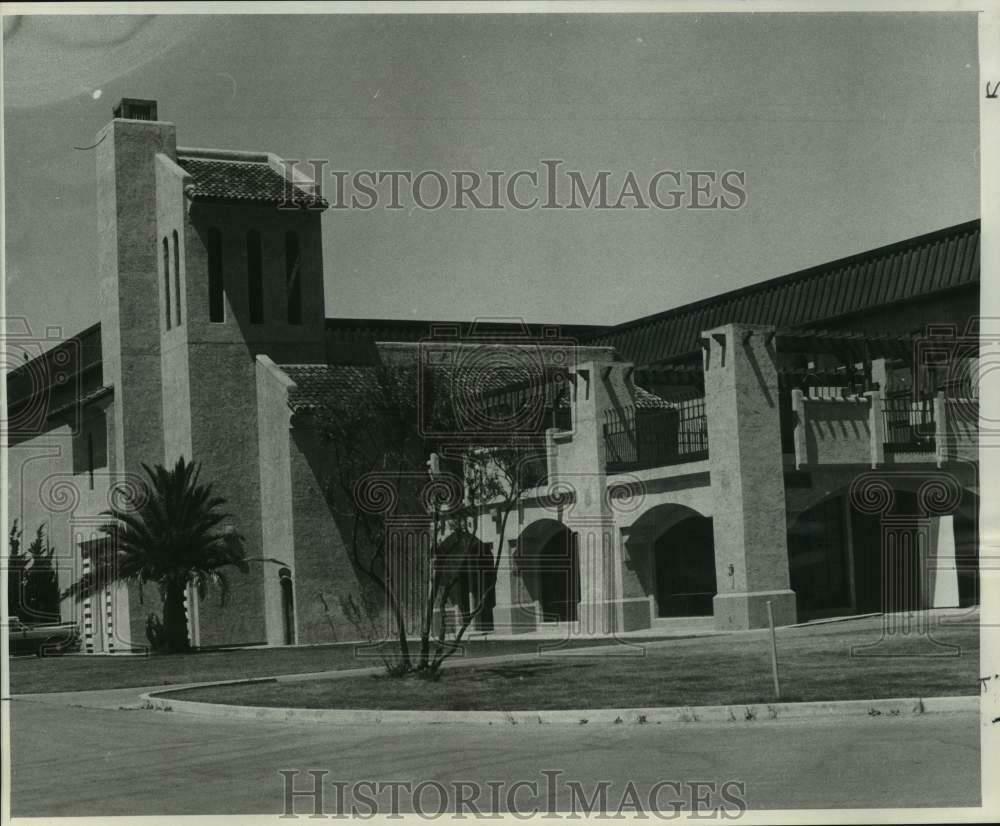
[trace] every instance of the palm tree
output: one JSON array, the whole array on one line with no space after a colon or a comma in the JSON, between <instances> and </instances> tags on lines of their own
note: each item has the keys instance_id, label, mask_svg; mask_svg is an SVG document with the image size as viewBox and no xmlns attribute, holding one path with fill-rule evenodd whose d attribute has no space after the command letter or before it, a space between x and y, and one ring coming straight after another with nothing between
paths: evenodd
<instances>
[{"instance_id":1,"label":"palm tree","mask_svg":"<svg viewBox=\"0 0 1000 826\"><path fill-rule=\"evenodd\" d=\"M248 569L242 538L233 528L219 526L229 516L221 510L226 500L213 495L211 484L199 484L200 467L195 463L186 463L182 456L170 471L160 464L153 468L141 465L148 479L133 506L114 506L100 515L111 518L100 530L111 539L112 553L106 554L92 566L91 572L72 585L63 595L81 599L116 581L138 584L140 591L147 582L159 586L163 611L161 647L166 651L184 651L189 649L184 601L188 586L194 586L199 599L204 599L209 584L218 588L222 604L226 603L230 590L222 569L232 566L245 573Z\"/></svg>"}]
</instances>

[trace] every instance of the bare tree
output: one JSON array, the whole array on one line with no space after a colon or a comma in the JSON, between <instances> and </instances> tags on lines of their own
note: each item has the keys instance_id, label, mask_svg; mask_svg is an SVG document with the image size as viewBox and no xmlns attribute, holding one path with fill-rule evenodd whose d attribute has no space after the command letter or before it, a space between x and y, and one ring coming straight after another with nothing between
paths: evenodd
<instances>
[{"instance_id":1,"label":"bare tree","mask_svg":"<svg viewBox=\"0 0 1000 826\"><path fill-rule=\"evenodd\" d=\"M496 552L492 555L485 588L478 589L476 601L456 630L453 639L447 640L447 625L441 621L432 646L429 623L421 638L421 666L434 676L438 675L445 660L459 650L461 642L468 630L483 612L495 591L498 572L502 563L509 517L526 489L542 481L537 471L538 447L514 437L498 443L476 445L464 453L462 480L466 496L464 507L451 514L435 514L434 529L436 534L433 546L437 551L428 597L428 604L443 612L447 598L458 580L467 569L478 540L478 527L487 510L496 511L498 518ZM461 550L455 554L446 554L439 551L448 538Z\"/></svg>"},{"instance_id":2,"label":"bare tree","mask_svg":"<svg viewBox=\"0 0 1000 826\"><path fill-rule=\"evenodd\" d=\"M379 593L394 631L396 650L382 654L388 673L437 678L445 661L459 649L461 642L493 596L510 514L526 488L538 482L539 443L512 435L445 447L448 441L420 429L422 395L416 392L416 368L382 366L357 369L355 387L311 416L328 449L327 476L323 481L328 501L346 534L346 544L353 565ZM499 541L483 578L485 583L450 639L445 618L449 596L469 568L473 552L477 550L479 520L486 508L497 514ZM426 555L405 566L393 565L391 541L395 517L402 512L412 517L409 524L422 533ZM416 652L411 645L411 630L406 619L414 606L419 619ZM437 405L434 412L439 421L450 414L446 405ZM417 589L419 606L407 601ZM404 568L409 581L396 572Z\"/></svg>"}]
</instances>

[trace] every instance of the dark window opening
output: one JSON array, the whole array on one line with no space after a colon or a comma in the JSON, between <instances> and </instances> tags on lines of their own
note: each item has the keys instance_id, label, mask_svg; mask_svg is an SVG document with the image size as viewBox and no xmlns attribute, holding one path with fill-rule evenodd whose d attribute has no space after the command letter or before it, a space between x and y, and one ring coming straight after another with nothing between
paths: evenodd
<instances>
[{"instance_id":1,"label":"dark window opening","mask_svg":"<svg viewBox=\"0 0 1000 826\"><path fill-rule=\"evenodd\" d=\"M95 471L108 467L107 425L104 412L94 411L88 413L81 425L80 431L74 437L72 452L73 475L88 475L89 489L93 490L95 482Z\"/></svg>"},{"instance_id":2,"label":"dark window opening","mask_svg":"<svg viewBox=\"0 0 1000 826\"><path fill-rule=\"evenodd\" d=\"M713 523L711 518L698 515L685 518L664 532L654 543L654 564L658 617L678 617L711 616L713 612L713 598L717 592L715 566Z\"/></svg>"},{"instance_id":3,"label":"dark window opening","mask_svg":"<svg viewBox=\"0 0 1000 826\"><path fill-rule=\"evenodd\" d=\"M89 486L92 491L94 487L94 465L95 459L93 433L87 432L87 439L88 463Z\"/></svg>"},{"instance_id":4,"label":"dark window opening","mask_svg":"<svg viewBox=\"0 0 1000 826\"><path fill-rule=\"evenodd\" d=\"M263 283L261 237L259 231L251 230L247 236L248 290L250 322L256 324L263 323Z\"/></svg>"},{"instance_id":5,"label":"dark window opening","mask_svg":"<svg viewBox=\"0 0 1000 826\"><path fill-rule=\"evenodd\" d=\"M169 247L167 238L165 235L162 242L163 252L163 264L164 278L165 300L165 314L166 330L171 329L171 307L170 284Z\"/></svg>"},{"instance_id":6,"label":"dark window opening","mask_svg":"<svg viewBox=\"0 0 1000 826\"><path fill-rule=\"evenodd\" d=\"M217 228L211 228L208 233L208 268L209 290L209 317L211 322L225 322L224 297L224 287L221 234Z\"/></svg>"},{"instance_id":7,"label":"dark window opening","mask_svg":"<svg viewBox=\"0 0 1000 826\"><path fill-rule=\"evenodd\" d=\"M279 572L279 578L281 590L283 637L283 644L288 645L295 645L294 596L293 586L290 570L282 567Z\"/></svg>"},{"instance_id":8,"label":"dark window opening","mask_svg":"<svg viewBox=\"0 0 1000 826\"><path fill-rule=\"evenodd\" d=\"M298 235L293 232L287 232L285 248L286 256L287 320L289 324L301 324L302 320L301 295L301 262Z\"/></svg>"},{"instance_id":9,"label":"dark window opening","mask_svg":"<svg viewBox=\"0 0 1000 826\"><path fill-rule=\"evenodd\" d=\"M180 274L179 261L180 257L178 232L174 229L173 235L174 271L175 301L176 299L176 322L179 326L182 322L182 310L181 306L182 302L180 283Z\"/></svg>"}]
</instances>

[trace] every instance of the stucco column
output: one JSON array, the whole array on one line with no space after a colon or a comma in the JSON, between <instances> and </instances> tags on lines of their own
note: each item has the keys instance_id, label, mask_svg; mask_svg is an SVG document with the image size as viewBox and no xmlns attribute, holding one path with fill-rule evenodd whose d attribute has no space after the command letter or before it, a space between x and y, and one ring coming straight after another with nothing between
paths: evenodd
<instances>
[{"instance_id":1,"label":"stucco column","mask_svg":"<svg viewBox=\"0 0 1000 826\"><path fill-rule=\"evenodd\" d=\"M618 629L625 631L650 628L656 615L655 578L655 567L653 546L653 539L648 532L632 525L620 528L619 546L621 579L621 622ZM649 593L645 588L643 582L649 583Z\"/></svg>"},{"instance_id":2,"label":"stucco column","mask_svg":"<svg viewBox=\"0 0 1000 826\"><path fill-rule=\"evenodd\" d=\"M870 379L873 386L877 385L879 391L884 394L888 388L888 370L885 357L871 359L870 370Z\"/></svg>"},{"instance_id":3,"label":"stucco column","mask_svg":"<svg viewBox=\"0 0 1000 826\"><path fill-rule=\"evenodd\" d=\"M713 604L716 628L728 630L767 626L767 602L771 601L776 624L784 625L796 622L795 594L789 588L789 578L782 451L780 434L778 381L773 328L732 324L702 333L711 480L715 500L714 535L717 589Z\"/></svg>"},{"instance_id":4,"label":"stucco column","mask_svg":"<svg viewBox=\"0 0 1000 826\"><path fill-rule=\"evenodd\" d=\"M521 595L520 580L513 558L517 552L518 544L516 539L508 539L496 571L495 602L493 613L495 633L501 634L522 633L533 630L537 627L536 609L533 604L520 602Z\"/></svg>"},{"instance_id":5,"label":"stucco column","mask_svg":"<svg viewBox=\"0 0 1000 826\"><path fill-rule=\"evenodd\" d=\"M628 378L633 365L622 363L585 362L575 368L573 411L573 435L570 449L561 451L558 472L549 476L550 489L568 493L571 503L566 524L577 536L576 556L580 581L580 599L578 607L579 632L584 635L604 635L620 630L622 623L621 567L623 563L614 515L614 496L609 495L604 440L605 412L610 409L627 407L633 400Z\"/></svg>"},{"instance_id":6,"label":"stucco column","mask_svg":"<svg viewBox=\"0 0 1000 826\"><path fill-rule=\"evenodd\" d=\"M605 635L621 629L621 563L614 522L609 516L598 516L584 519L571 519L568 525L575 535L577 562L580 574L579 631L581 635Z\"/></svg>"},{"instance_id":7,"label":"stucco column","mask_svg":"<svg viewBox=\"0 0 1000 826\"><path fill-rule=\"evenodd\" d=\"M880 517L881 590L883 621L880 638L871 644L852 646L852 656L953 656L959 651L955 645L936 641L932 635L932 618L925 608L930 604L937 586L929 583L929 564L941 518L949 519L961 501L962 488L951 474L927 472L917 490L917 514L901 512L896 508L896 486L900 480L910 481L912 477L905 471L894 472L882 470L859 475L852 481L849 494L854 507L860 511Z\"/></svg>"},{"instance_id":8,"label":"stucco column","mask_svg":"<svg viewBox=\"0 0 1000 826\"><path fill-rule=\"evenodd\" d=\"M958 572L956 562L956 543L954 525L954 515L948 514L932 520L930 551L927 570L929 579L928 588L931 608L946 608L960 606L959 597Z\"/></svg>"},{"instance_id":9,"label":"stucco column","mask_svg":"<svg viewBox=\"0 0 1000 826\"><path fill-rule=\"evenodd\" d=\"M794 446L795 466L797 470L808 462L806 431L806 413L803 390L796 388L791 391L791 405L796 418L794 430Z\"/></svg>"},{"instance_id":10,"label":"stucco column","mask_svg":"<svg viewBox=\"0 0 1000 826\"><path fill-rule=\"evenodd\" d=\"M883 406L883 390L865 392L865 394L869 401L869 419L871 466L874 469L885 464L885 424Z\"/></svg>"}]
</instances>

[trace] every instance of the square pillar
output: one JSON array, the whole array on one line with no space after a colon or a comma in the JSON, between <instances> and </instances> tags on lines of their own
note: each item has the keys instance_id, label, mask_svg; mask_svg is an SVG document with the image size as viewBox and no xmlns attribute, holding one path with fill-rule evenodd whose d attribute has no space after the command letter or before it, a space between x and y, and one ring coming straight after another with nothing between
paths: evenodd
<instances>
[{"instance_id":1,"label":"square pillar","mask_svg":"<svg viewBox=\"0 0 1000 826\"><path fill-rule=\"evenodd\" d=\"M930 552L927 567L927 586L930 608L944 608L959 607L960 603L954 525L954 515L949 514L932 519L931 530Z\"/></svg>"},{"instance_id":2,"label":"square pillar","mask_svg":"<svg viewBox=\"0 0 1000 826\"><path fill-rule=\"evenodd\" d=\"M610 634L622 629L623 621L621 595L621 567L622 563L616 528L612 520L605 517L595 517L588 519L571 519L569 526L573 531L580 576L580 601L578 606L579 632L581 636L597 636Z\"/></svg>"},{"instance_id":3,"label":"square pillar","mask_svg":"<svg viewBox=\"0 0 1000 826\"><path fill-rule=\"evenodd\" d=\"M751 325L731 324L702 333L711 479L714 501L714 529L717 593L712 605L717 629L730 630L764 627L767 623L767 602L771 601L776 624L785 625L796 622L795 596L789 586L786 515L779 413L779 392L773 328Z\"/></svg>"},{"instance_id":4,"label":"square pillar","mask_svg":"<svg viewBox=\"0 0 1000 826\"><path fill-rule=\"evenodd\" d=\"M648 532L629 526L619 528L619 567L620 577L619 592L621 596L621 619L620 630L627 631L650 628L657 613L655 590L655 565L652 547L653 541Z\"/></svg>"},{"instance_id":5,"label":"square pillar","mask_svg":"<svg viewBox=\"0 0 1000 826\"><path fill-rule=\"evenodd\" d=\"M885 464L885 426L883 406L883 390L867 391L865 394L869 401L869 420L870 438L871 468L875 469Z\"/></svg>"},{"instance_id":6,"label":"square pillar","mask_svg":"<svg viewBox=\"0 0 1000 826\"><path fill-rule=\"evenodd\" d=\"M807 428L804 395L802 389L796 388L791 391L791 405L796 418L794 430L794 446L795 468L799 469L808 462L807 437L806 439Z\"/></svg>"},{"instance_id":7,"label":"square pillar","mask_svg":"<svg viewBox=\"0 0 1000 826\"><path fill-rule=\"evenodd\" d=\"M537 606L533 603L522 603L518 601L520 596L519 577L516 571L513 558L517 548L517 539L510 539L497 568L495 590L495 602L493 610L494 631L499 634L523 633L536 630L537 626Z\"/></svg>"},{"instance_id":8,"label":"square pillar","mask_svg":"<svg viewBox=\"0 0 1000 826\"><path fill-rule=\"evenodd\" d=\"M870 365L870 379L873 389L877 388L880 392L885 393L888 389L888 368L886 360L883 356L879 358L872 359Z\"/></svg>"},{"instance_id":9,"label":"square pillar","mask_svg":"<svg viewBox=\"0 0 1000 826\"><path fill-rule=\"evenodd\" d=\"M560 446L558 470L550 466L549 483L571 493L565 524L574 534L576 560L579 572L578 633L585 636L607 635L621 629L623 623L621 598L622 562L612 504L609 500L604 439L605 414L607 410L625 407L634 401L629 379L631 364L589 361L577 365L574 370L573 423L572 442Z\"/></svg>"}]
</instances>

